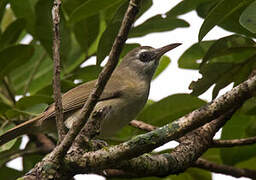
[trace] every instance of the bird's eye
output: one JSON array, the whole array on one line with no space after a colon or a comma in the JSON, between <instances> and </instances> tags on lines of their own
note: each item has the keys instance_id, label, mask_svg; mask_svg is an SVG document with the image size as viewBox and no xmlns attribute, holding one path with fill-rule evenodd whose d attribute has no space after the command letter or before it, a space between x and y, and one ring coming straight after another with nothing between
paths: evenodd
<instances>
[{"instance_id":1,"label":"bird's eye","mask_svg":"<svg viewBox=\"0 0 256 180\"><path fill-rule=\"evenodd\" d=\"M141 53L140 53L139 57L140 61L145 62L151 61L152 57L152 54L148 52L143 52Z\"/></svg>"}]
</instances>

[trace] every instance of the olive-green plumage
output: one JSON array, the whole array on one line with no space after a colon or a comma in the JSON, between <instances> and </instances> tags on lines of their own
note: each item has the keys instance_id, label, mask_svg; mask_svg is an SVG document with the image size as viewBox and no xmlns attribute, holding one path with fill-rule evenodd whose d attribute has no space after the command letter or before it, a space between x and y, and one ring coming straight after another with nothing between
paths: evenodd
<instances>
[{"instance_id":1,"label":"olive-green plumage","mask_svg":"<svg viewBox=\"0 0 256 180\"><path fill-rule=\"evenodd\" d=\"M158 65L160 57L166 52L176 47L181 44L171 44L158 49L147 46L142 46L134 49L125 56L119 66L116 68L108 82L99 100L94 109L94 113L103 108L107 108L108 112L104 114L101 126L100 135L102 137L108 137L113 135L124 126L128 124L136 116L146 103L148 96L152 77ZM53 103L47 110L36 117L11 129L4 134L0 136L0 145L4 144L12 139L24 134L43 132L49 132L56 131L55 118L55 107ZM88 97L92 89L95 85L96 81L94 80L78 86L68 91L62 96L62 100L65 122L66 127L70 128L73 122L72 115L81 109Z\"/></svg>"}]
</instances>

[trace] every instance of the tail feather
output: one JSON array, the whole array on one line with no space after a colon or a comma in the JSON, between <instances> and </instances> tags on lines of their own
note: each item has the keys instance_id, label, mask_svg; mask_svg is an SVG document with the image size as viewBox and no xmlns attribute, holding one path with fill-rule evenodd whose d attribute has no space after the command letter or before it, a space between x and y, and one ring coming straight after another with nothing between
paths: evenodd
<instances>
[{"instance_id":1,"label":"tail feather","mask_svg":"<svg viewBox=\"0 0 256 180\"><path fill-rule=\"evenodd\" d=\"M0 146L6 143L15 138L24 134L30 133L32 132L30 131L34 129L30 127L33 127L35 123L36 122L43 117L43 114L42 114L38 116L19 125L18 125L4 133L5 134L0 135Z\"/></svg>"}]
</instances>

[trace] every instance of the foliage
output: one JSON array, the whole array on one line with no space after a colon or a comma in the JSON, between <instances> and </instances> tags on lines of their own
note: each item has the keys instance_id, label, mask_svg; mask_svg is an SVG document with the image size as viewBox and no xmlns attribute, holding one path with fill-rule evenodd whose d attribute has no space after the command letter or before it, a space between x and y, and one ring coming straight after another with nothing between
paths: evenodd
<instances>
[{"instance_id":1,"label":"foliage","mask_svg":"<svg viewBox=\"0 0 256 180\"><path fill-rule=\"evenodd\" d=\"M180 68L198 70L203 77L191 83L190 88L193 94L180 94L172 95L157 102L150 102L138 116L138 120L142 120L154 125L160 126L172 121L205 104L205 102L197 97L214 85L212 97L216 98L220 90L232 83L236 85L245 80L256 66L256 45L254 41L256 29L255 24L256 0L184 0L168 11L164 19L160 14L150 18L132 29L129 38L143 36L150 33L171 31L175 29L188 27L189 23L177 17L191 11L196 11L199 16L205 19L198 36L199 42L184 51L178 62ZM0 0L0 7L0 133L3 133L13 126L38 114L53 102L52 95L52 31L51 14L52 0ZM63 0L61 12L61 34L62 88L63 92L75 87L75 79L81 83L96 79L102 68L101 63L109 53L112 44L120 26L121 21L128 4L128 0ZM240 109L224 127L221 138L228 139L255 136L256 120L255 99L251 99ZM250 147L244 147L215 150L209 150L203 157L220 163L229 164L241 167L255 167L255 145ZM0 149L0 175L6 179L12 179L19 176L27 171L42 157L38 154L26 156L23 160L24 172L20 172L10 168L5 165L7 155L19 151L20 138L10 142ZM169 176L164 179L211 179L210 173L200 170L191 169L178 176ZM210 41L203 41L204 37L215 25L234 33L233 35ZM126 127L110 142L115 143L124 141L142 132L132 127ZM156 73L154 79L165 70L171 61L168 57L164 56ZM143 0L141 6L141 11L137 18L146 12L152 5L152 0ZM94 56L98 58L96 64L84 67L80 65ZM122 53L121 58L130 50L140 44L126 44ZM36 146L32 139L25 148ZM27 41L25 46L23 40Z\"/></svg>"}]
</instances>

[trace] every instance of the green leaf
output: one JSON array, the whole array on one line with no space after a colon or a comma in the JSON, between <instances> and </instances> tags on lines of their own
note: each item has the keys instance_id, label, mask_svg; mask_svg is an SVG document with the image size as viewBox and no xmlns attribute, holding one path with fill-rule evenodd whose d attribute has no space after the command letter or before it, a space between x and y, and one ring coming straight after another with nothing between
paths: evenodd
<instances>
[{"instance_id":1,"label":"green leaf","mask_svg":"<svg viewBox=\"0 0 256 180\"><path fill-rule=\"evenodd\" d=\"M225 55L234 54L239 54L245 51L251 52L249 56L251 56L256 53L255 52L256 46L255 42L251 39L243 36L237 35L233 35L225 37L224 37L216 41L209 49L205 55L201 64L201 65L214 58L217 57ZM237 62L236 58L235 60L234 58L233 61Z\"/></svg>"},{"instance_id":2,"label":"green leaf","mask_svg":"<svg viewBox=\"0 0 256 180\"><path fill-rule=\"evenodd\" d=\"M74 10L75 10L84 3L88 1L89 0L63 0L63 7L65 11L65 13L66 11L69 17L70 17L70 16Z\"/></svg>"},{"instance_id":3,"label":"green leaf","mask_svg":"<svg viewBox=\"0 0 256 180\"><path fill-rule=\"evenodd\" d=\"M223 128L222 131L221 139L236 139L249 137L246 134L246 129L256 120L255 117L251 116L247 116L240 114L236 113L227 123ZM256 150L255 152L256 144L252 145L239 147L225 148L220 149L220 153L223 163L230 165L234 165L238 163L249 159L256 156Z\"/></svg>"},{"instance_id":4,"label":"green leaf","mask_svg":"<svg viewBox=\"0 0 256 180\"><path fill-rule=\"evenodd\" d=\"M185 171L185 172L178 175L173 175L169 176L170 178L170 180L200 180L198 179L203 180L210 180L212 179L211 174L211 173L205 170L194 168L190 168Z\"/></svg>"},{"instance_id":5,"label":"green leaf","mask_svg":"<svg viewBox=\"0 0 256 180\"><path fill-rule=\"evenodd\" d=\"M137 118L137 119L154 125L161 126L171 122L176 119L190 112L195 109L200 107L206 103L202 100L194 96L187 94L176 94L167 97L159 101L154 103L143 110L142 111Z\"/></svg>"},{"instance_id":6,"label":"green leaf","mask_svg":"<svg viewBox=\"0 0 256 180\"><path fill-rule=\"evenodd\" d=\"M7 110L11 108L10 106L0 101L0 115L4 114Z\"/></svg>"},{"instance_id":7,"label":"green leaf","mask_svg":"<svg viewBox=\"0 0 256 180\"><path fill-rule=\"evenodd\" d=\"M178 61L178 64L180 68L189 69L199 69L200 63L197 61L203 58L208 50L212 45L215 41L202 41L198 43L196 43L194 44L185 51L181 56Z\"/></svg>"},{"instance_id":8,"label":"green leaf","mask_svg":"<svg viewBox=\"0 0 256 180\"><path fill-rule=\"evenodd\" d=\"M255 15L256 9L256 1L255 1L247 7L243 12L241 15L239 20L240 24L248 30L252 32L252 33L256 33L256 13Z\"/></svg>"},{"instance_id":9,"label":"green leaf","mask_svg":"<svg viewBox=\"0 0 256 180\"><path fill-rule=\"evenodd\" d=\"M163 71L167 68L171 61L169 57L165 56L162 56L161 58L158 66L155 73L154 74L153 79L157 78Z\"/></svg>"},{"instance_id":10,"label":"green leaf","mask_svg":"<svg viewBox=\"0 0 256 180\"><path fill-rule=\"evenodd\" d=\"M4 15L7 3L8 3L8 0L1 0L0 3L0 22L2 22L2 19Z\"/></svg>"},{"instance_id":11,"label":"green leaf","mask_svg":"<svg viewBox=\"0 0 256 180\"><path fill-rule=\"evenodd\" d=\"M208 32L216 25L220 24L231 16L237 11L244 7L246 7L250 2L251 4L252 0L242 0L244 1L238 0L232 0L234 1L226 0L222 0L213 8L207 16L205 20L200 29L199 35L198 38L200 42Z\"/></svg>"},{"instance_id":12,"label":"green leaf","mask_svg":"<svg viewBox=\"0 0 256 180\"><path fill-rule=\"evenodd\" d=\"M0 70L0 79L2 79L4 75L11 72L11 71L20 66L30 59L32 57L34 50L33 46L29 45L15 45L17 46L12 46L8 48L6 48L1 51L0 52L0 59L1 59L0 63L0 67L2 67Z\"/></svg>"},{"instance_id":13,"label":"green leaf","mask_svg":"<svg viewBox=\"0 0 256 180\"><path fill-rule=\"evenodd\" d=\"M177 19L172 17L168 17L164 18L160 15L156 15L156 16L150 18L140 25L137 26L131 29L131 31L129 35L129 37L138 37L146 35L150 33L157 32L159 32L170 31L180 27L188 27L189 25L187 22L181 19Z\"/></svg>"},{"instance_id":14,"label":"green leaf","mask_svg":"<svg viewBox=\"0 0 256 180\"><path fill-rule=\"evenodd\" d=\"M223 163L222 162L220 155L220 149L218 148L210 148L203 154L202 158L204 158L212 162L214 162L219 164Z\"/></svg>"},{"instance_id":15,"label":"green leaf","mask_svg":"<svg viewBox=\"0 0 256 180\"><path fill-rule=\"evenodd\" d=\"M71 15L70 21L73 23L79 22L81 20L91 16L97 14L101 11L120 2L122 0L103 0L105 1L99 0L89 0L85 2L80 6L76 9L74 11Z\"/></svg>"},{"instance_id":16,"label":"green leaf","mask_svg":"<svg viewBox=\"0 0 256 180\"><path fill-rule=\"evenodd\" d=\"M99 73L100 73L102 69L103 68L97 65L90 65L92 66L87 66L83 68L81 68L75 71L74 74L74 79L80 79L84 81L82 82L87 82L93 80L97 78Z\"/></svg>"},{"instance_id":17,"label":"green leaf","mask_svg":"<svg viewBox=\"0 0 256 180\"><path fill-rule=\"evenodd\" d=\"M18 100L15 107L21 110L24 110L28 108L37 105L35 104L40 104L44 103L45 104L49 104L53 102L53 101L52 97L39 95L36 95L32 96L26 96Z\"/></svg>"},{"instance_id":18,"label":"green leaf","mask_svg":"<svg viewBox=\"0 0 256 180\"><path fill-rule=\"evenodd\" d=\"M210 3L208 2L212 0L184 0L182 1L166 13L167 16L177 17L178 16L189 12L193 10L198 6L203 3Z\"/></svg>"},{"instance_id":19,"label":"green leaf","mask_svg":"<svg viewBox=\"0 0 256 180\"><path fill-rule=\"evenodd\" d=\"M102 35L99 42L97 52L97 64L101 64L101 63L104 59L109 53L111 49L114 42L115 38L118 33L122 20L124 14L125 14L127 7L127 3L123 3L117 11L105 30Z\"/></svg>"},{"instance_id":20,"label":"green leaf","mask_svg":"<svg viewBox=\"0 0 256 180\"><path fill-rule=\"evenodd\" d=\"M0 152L6 151L11 149L15 144L17 140L17 138L14 139L8 142L1 146L0 147ZM14 127L15 127L15 124L13 123L9 123L7 124L3 127L0 128L0 135L4 134L5 132Z\"/></svg>"},{"instance_id":21,"label":"green leaf","mask_svg":"<svg viewBox=\"0 0 256 180\"><path fill-rule=\"evenodd\" d=\"M75 24L74 29L74 31L76 39L84 52L87 52L92 43L94 42L98 35L99 31L99 16L97 15L95 15L81 21Z\"/></svg>"},{"instance_id":22,"label":"green leaf","mask_svg":"<svg viewBox=\"0 0 256 180\"><path fill-rule=\"evenodd\" d=\"M18 39L25 26L25 20L23 19L17 19L9 25L3 33L0 39L0 49L4 49L3 48L15 43Z\"/></svg>"},{"instance_id":23,"label":"green leaf","mask_svg":"<svg viewBox=\"0 0 256 180\"><path fill-rule=\"evenodd\" d=\"M3 179L9 179L7 180L15 179L19 177L24 175L25 174L21 171L16 170L12 168L7 167L3 166L5 167L0 168L0 172L2 180Z\"/></svg>"},{"instance_id":24,"label":"green leaf","mask_svg":"<svg viewBox=\"0 0 256 180\"><path fill-rule=\"evenodd\" d=\"M35 7L36 15L35 32L36 38L40 40L40 42L46 50L50 56L51 58L52 56L52 45L53 45L52 41L53 37L52 26L52 19L51 15L52 15L51 11L53 3L53 1L49 0L38 0L38 1ZM60 35L61 39L60 48L60 55L62 60L66 60L65 59L71 48L70 45L70 31L67 27L66 23L65 18L62 11L60 11L61 20L60 25Z\"/></svg>"},{"instance_id":25,"label":"green leaf","mask_svg":"<svg viewBox=\"0 0 256 180\"><path fill-rule=\"evenodd\" d=\"M10 0L11 7L16 17L25 19L24 27L25 25L27 30L30 34L34 35L35 31L35 5L37 1L38 0L20 0L18 1L14 0Z\"/></svg>"}]
</instances>

